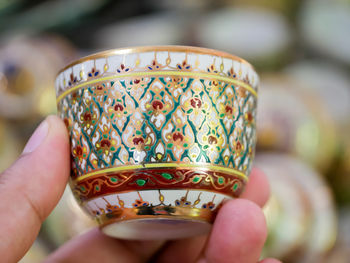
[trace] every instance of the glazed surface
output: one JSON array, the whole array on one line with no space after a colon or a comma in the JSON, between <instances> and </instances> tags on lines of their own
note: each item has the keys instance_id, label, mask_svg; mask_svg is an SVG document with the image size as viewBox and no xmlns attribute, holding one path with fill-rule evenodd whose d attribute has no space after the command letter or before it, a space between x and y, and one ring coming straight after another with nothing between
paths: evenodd
<instances>
[{"instance_id":1,"label":"glazed surface","mask_svg":"<svg viewBox=\"0 0 350 263\"><path fill-rule=\"evenodd\" d=\"M222 52L190 47L149 47L143 48L101 53L87 57L72 64L61 71L56 80L56 90L59 116L63 119L69 131L71 142L72 168L70 184L75 196L89 214L98 220L102 226L125 220L157 218L171 218L212 222L223 200L238 197L241 193L248 178L255 149L256 137L255 127L258 78L253 68L245 61Z\"/></svg>"}]
</instances>

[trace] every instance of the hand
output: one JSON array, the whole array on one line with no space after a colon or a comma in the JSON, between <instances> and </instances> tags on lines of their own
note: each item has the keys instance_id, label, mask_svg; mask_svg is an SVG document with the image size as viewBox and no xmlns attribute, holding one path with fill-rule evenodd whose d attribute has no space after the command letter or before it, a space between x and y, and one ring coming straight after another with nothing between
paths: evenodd
<instances>
[{"instance_id":1,"label":"hand","mask_svg":"<svg viewBox=\"0 0 350 263\"><path fill-rule=\"evenodd\" d=\"M72 239L47 258L47 262L101 262L105 263L112 262L174 262L223 263L227 262L254 263L258 262L267 233L265 221L261 208L267 200L269 195L269 187L265 176L259 170L253 170L248 184L242 198L227 202L221 209L209 236L203 236L173 241L127 241L115 239L106 236L96 229ZM39 232L42 223L59 201L66 185L70 171L69 158L69 141L65 126L61 120L54 116L49 116L35 131L18 160L8 169L0 175L0 248L1 262L16 262L21 259L31 246ZM275 263L280 261L265 258L264 263Z\"/></svg>"}]
</instances>

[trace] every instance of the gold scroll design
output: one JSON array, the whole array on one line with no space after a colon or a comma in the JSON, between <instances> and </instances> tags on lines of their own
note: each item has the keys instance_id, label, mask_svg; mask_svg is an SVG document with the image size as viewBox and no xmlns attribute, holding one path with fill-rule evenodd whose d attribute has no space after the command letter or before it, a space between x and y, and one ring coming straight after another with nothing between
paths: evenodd
<instances>
[{"instance_id":1,"label":"gold scroll design","mask_svg":"<svg viewBox=\"0 0 350 263\"><path fill-rule=\"evenodd\" d=\"M189 168L156 168L154 169L130 170L111 173L106 173L95 176L76 183L76 185L73 189L74 194L81 201L85 201L100 196L118 192L119 193L140 190L163 189L196 189L207 190L224 194L229 195L237 198L242 191L245 184L245 180L238 176L222 172Z\"/></svg>"}]
</instances>

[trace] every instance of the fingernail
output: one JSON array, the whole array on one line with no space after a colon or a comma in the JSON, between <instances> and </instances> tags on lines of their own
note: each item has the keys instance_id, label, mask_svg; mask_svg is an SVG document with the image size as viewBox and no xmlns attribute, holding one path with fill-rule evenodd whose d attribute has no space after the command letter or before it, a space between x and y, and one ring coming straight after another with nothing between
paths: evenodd
<instances>
[{"instance_id":1,"label":"fingernail","mask_svg":"<svg viewBox=\"0 0 350 263\"><path fill-rule=\"evenodd\" d=\"M42 143L46 136L47 135L49 126L47 120L44 120L37 128L27 143L23 151L23 154L30 153L32 152Z\"/></svg>"}]
</instances>

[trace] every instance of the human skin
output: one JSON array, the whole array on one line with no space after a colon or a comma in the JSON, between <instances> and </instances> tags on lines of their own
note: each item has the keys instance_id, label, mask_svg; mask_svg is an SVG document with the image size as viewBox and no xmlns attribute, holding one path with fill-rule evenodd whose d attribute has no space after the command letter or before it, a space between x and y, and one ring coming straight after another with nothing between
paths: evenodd
<instances>
[{"instance_id":1,"label":"human skin","mask_svg":"<svg viewBox=\"0 0 350 263\"><path fill-rule=\"evenodd\" d=\"M130 241L115 239L104 235L96 228L69 241L49 256L45 262L71 262L78 263L101 262L106 263L110 262L131 263L141 262L222 263L258 263L267 234L265 219L261 209L268 199L269 195L269 186L265 175L257 169L253 169L245 191L239 199L227 201L219 211L210 234L186 239L169 241ZM14 164L0 175L0 248L1 262L18 262L30 248L38 234L42 223L58 203L63 193L70 173L69 148L69 140L66 129L62 121L57 116L49 116L38 127L27 144L22 154ZM279 263L277 259L265 259L259 263Z\"/></svg>"}]
</instances>

